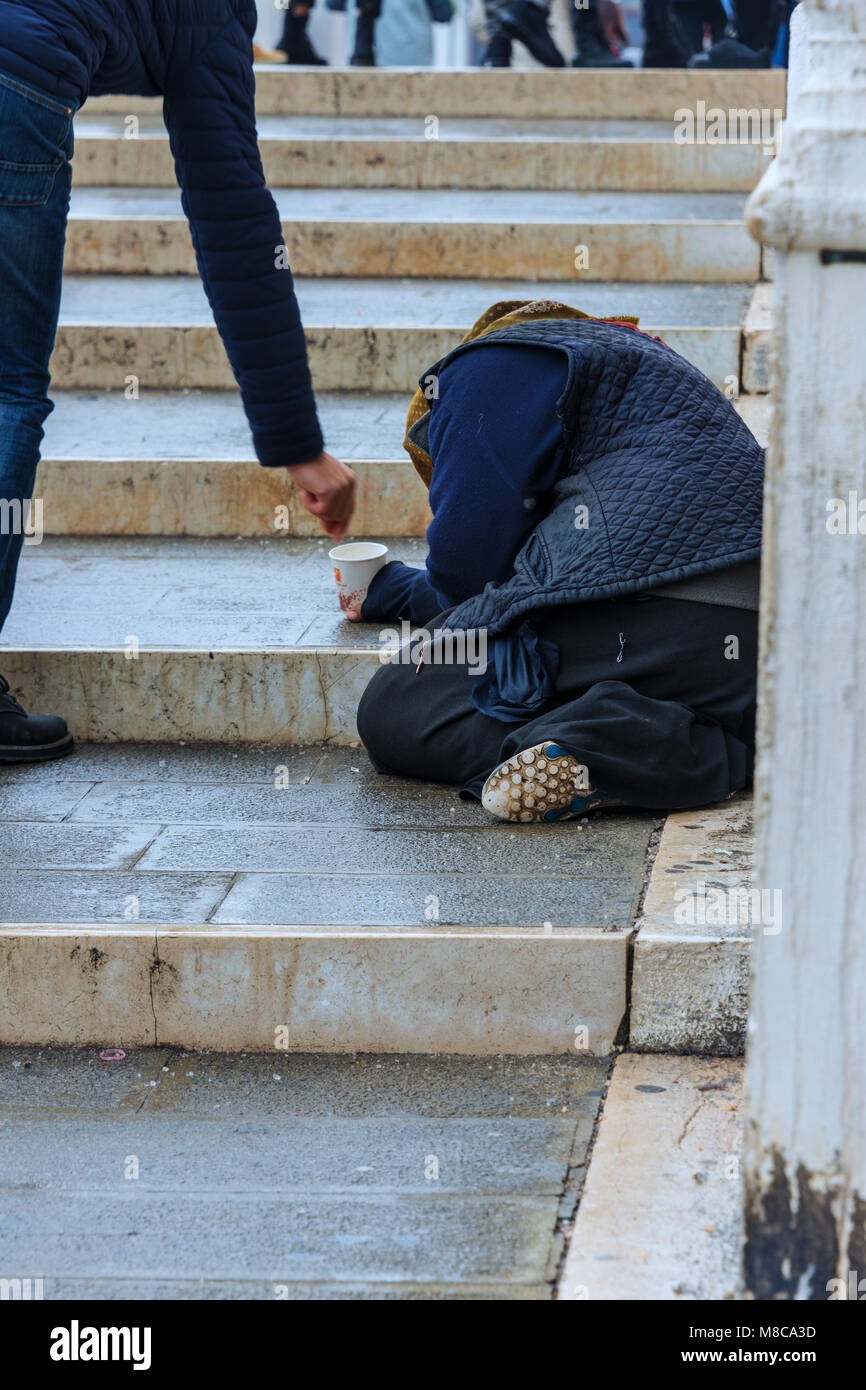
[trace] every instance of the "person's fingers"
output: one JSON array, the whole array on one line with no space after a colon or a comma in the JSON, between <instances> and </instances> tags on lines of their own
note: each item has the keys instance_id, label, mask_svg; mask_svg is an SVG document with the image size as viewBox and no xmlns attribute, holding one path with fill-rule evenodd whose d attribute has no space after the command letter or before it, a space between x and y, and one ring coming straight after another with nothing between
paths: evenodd
<instances>
[{"instance_id":1,"label":"person's fingers","mask_svg":"<svg viewBox=\"0 0 866 1390\"><path fill-rule=\"evenodd\" d=\"M301 499L306 509L312 514L318 517L323 516L327 508L327 500L316 494L301 490Z\"/></svg>"},{"instance_id":2,"label":"person's fingers","mask_svg":"<svg viewBox=\"0 0 866 1390\"><path fill-rule=\"evenodd\" d=\"M315 494L301 489L301 497L305 506L310 512L318 517L348 522L354 511L354 486L335 492L326 492Z\"/></svg>"},{"instance_id":3,"label":"person's fingers","mask_svg":"<svg viewBox=\"0 0 866 1390\"><path fill-rule=\"evenodd\" d=\"M339 541L347 532L354 512L357 477L355 472L330 455L324 454L308 465L296 466L293 471L299 496L306 509L317 519L328 536Z\"/></svg>"},{"instance_id":4,"label":"person's fingers","mask_svg":"<svg viewBox=\"0 0 866 1390\"><path fill-rule=\"evenodd\" d=\"M344 610L344 615L347 620L353 622L357 622L361 621L361 610L359 609L352 608Z\"/></svg>"}]
</instances>

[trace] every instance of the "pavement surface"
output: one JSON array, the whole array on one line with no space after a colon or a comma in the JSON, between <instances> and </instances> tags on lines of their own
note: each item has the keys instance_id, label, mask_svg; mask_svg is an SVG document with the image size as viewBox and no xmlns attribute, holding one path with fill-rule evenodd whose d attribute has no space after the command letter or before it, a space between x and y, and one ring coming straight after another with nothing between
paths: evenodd
<instances>
[{"instance_id":1,"label":"pavement surface","mask_svg":"<svg viewBox=\"0 0 866 1390\"><path fill-rule=\"evenodd\" d=\"M646 848L654 822L652 814L615 812L560 826L516 827L491 820L478 804L460 801L455 789L378 776L362 749L109 744L84 746L61 763L0 770L0 920L8 922L152 922L291 925L324 924L400 929L430 925L430 903L436 901L436 926L517 926L584 927L604 932L631 925L640 893Z\"/></svg>"},{"instance_id":2,"label":"pavement surface","mask_svg":"<svg viewBox=\"0 0 866 1390\"><path fill-rule=\"evenodd\" d=\"M538 1300L551 1298L563 1251L563 1227L573 1218L610 1061L581 1057L561 1059L205 1054L146 1048L104 1061L98 1049L0 1048L0 1277L43 1279L46 1299L262 1299Z\"/></svg>"}]
</instances>

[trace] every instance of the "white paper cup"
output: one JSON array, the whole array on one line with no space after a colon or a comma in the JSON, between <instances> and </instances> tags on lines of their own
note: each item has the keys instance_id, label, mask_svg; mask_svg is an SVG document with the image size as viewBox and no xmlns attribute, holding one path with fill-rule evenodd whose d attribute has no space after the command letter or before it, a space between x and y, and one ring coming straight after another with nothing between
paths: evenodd
<instances>
[{"instance_id":1,"label":"white paper cup","mask_svg":"<svg viewBox=\"0 0 866 1390\"><path fill-rule=\"evenodd\" d=\"M353 542L335 546L329 553L337 586L341 610L360 609L374 576L386 563L388 552L387 546L373 542Z\"/></svg>"}]
</instances>

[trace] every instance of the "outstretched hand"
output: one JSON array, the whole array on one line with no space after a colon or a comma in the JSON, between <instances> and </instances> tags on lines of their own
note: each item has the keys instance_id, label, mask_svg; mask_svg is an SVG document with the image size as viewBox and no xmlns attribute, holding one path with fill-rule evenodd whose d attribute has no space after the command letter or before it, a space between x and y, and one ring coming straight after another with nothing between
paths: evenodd
<instances>
[{"instance_id":1,"label":"outstretched hand","mask_svg":"<svg viewBox=\"0 0 866 1390\"><path fill-rule=\"evenodd\" d=\"M317 518L328 536L339 542L346 533L354 513L357 478L353 470L328 453L323 451L316 459L304 464L292 466L289 471L294 480L305 508Z\"/></svg>"}]
</instances>

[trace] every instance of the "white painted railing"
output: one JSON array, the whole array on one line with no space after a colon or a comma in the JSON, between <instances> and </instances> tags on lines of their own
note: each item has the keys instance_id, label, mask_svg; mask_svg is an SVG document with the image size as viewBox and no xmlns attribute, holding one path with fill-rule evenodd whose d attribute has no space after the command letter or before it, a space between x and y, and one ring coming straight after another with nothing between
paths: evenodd
<instances>
[{"instance_id":1,"label":"white painted railing","mask_svg":"<svg viewBox=\"0 0 866 1390\"><path fill-rule=\"evenodd\" d=\"M866 2L859 0L805 0L794 15L788 110L780 153L747 205L750 231L775 253L775 416L766 484L758 773L758 883L782 891L782 931L757 938L747 1073L744 1272L746 1292L760 1298L866 1297L866 649Z\"/></svg>"}]
</instances>

